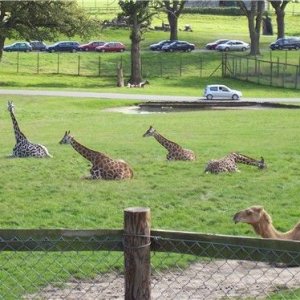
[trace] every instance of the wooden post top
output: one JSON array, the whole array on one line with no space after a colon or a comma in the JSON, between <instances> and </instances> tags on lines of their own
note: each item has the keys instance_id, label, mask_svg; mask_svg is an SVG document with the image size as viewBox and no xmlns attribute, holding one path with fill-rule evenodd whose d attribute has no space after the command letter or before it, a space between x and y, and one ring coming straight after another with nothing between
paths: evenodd
<instances>
[{"instance_id":1,"label":"wooden post top","mask_svg":"<svg viewBox=\"0 0 300 300\"><path fill-rule=\"evenodd\" d=\"M125 212L136 213L142 213L149 212L150 210L150 208L144 207L130 207L132 208L128 208L124 209Z\"/></svg>"}]
</instances>

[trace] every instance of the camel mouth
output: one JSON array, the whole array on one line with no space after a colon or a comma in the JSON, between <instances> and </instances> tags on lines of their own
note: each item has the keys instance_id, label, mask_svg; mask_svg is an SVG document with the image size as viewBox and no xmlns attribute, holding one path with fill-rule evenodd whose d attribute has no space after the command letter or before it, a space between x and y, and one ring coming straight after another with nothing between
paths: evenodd
<instances>
[{"instance_id":1,"label":"camel mouth","mask_svg":"<svg viewBox=\"0 0 300 300\"><path fill-rule=\"evenodd\" d=\"M238 215L239 214L235 214L233 217L233 220L235 224L239 223L241 221Z\"/></svg>"}]
</instances>

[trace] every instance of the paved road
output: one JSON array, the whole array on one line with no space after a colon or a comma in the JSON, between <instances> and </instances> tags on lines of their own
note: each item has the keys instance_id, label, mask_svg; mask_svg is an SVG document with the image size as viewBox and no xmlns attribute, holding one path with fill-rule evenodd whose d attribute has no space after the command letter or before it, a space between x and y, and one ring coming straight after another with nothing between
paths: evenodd
<instances>
[{"instance_id":1,"label":"paved road","mask_svg":"<svg viewBox=\"0 0 300 300\"><path fill-rule=\"evenodd\" d=\"M19 89L0 89L0 95L13 95L36 96L45 96L66 97L87 98L110 99L127 99L147 101L195 101L204 99L200 94L199 97L185 96L177 96L155 95L136 94L106 93L93 92L75 91L41 90ZM270 102L278 102L282 103L286 102L293 103L291 102L300 103L300 98L241 98L245 101Z\"/></svg>"}]
</instances>

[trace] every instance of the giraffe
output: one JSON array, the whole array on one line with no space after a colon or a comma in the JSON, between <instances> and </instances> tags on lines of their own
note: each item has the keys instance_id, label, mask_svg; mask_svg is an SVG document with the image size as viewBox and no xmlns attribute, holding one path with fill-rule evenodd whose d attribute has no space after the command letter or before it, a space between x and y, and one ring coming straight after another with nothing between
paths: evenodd
<instances>
[{"instance_id":1,"label":"giraffe","mask_svg":"<svg viewBox=\"0 0 300 300\"><path fill-rule=\"evenodd\" d=\"M125 161L121 160L115 160L100 152L95 151L88 148L84 146L75 140L73 136L70 135L70 131L66 131L60 143L61 144L69 144L82 156L91 162L92 166L90 170L90 176L83 177L86 179L97 179L114 180L129 179L133 177L133 172L129 165Z\"/></svg>"},{"instance_id":2,"label":"giraffe","mask_svg":"<svg viewBox=\"0 0 300 300\"><path fill-rule=\"evenodd\" d=\"M12 101L8 101L8 110L10 113L13 125L13 127L15 135L16 143L12 153L11 157L38 157L36 158L53 157L49 153L46 147L40 144L36 144L32 143L28 140L24 134L20 129L17 121L14 114L14 105Z\"/></svg>"},{"instance_id":3,"label":"giraffe","mask_svg":"<svg viewBox=\"0 0 300 300\"><path fill-rule=\"evenodd\" d=\"M237 167L237 163L240 163L249 165L256 166L260 169L262 169L266 168L266 165L262 156L260 160L256 160L240 153L233 152L222 158L217 160L213 160L209 161L205 169L206 173L210 172L216 174L223 172L235 172L239 171Z\"/></svg>"},{"instance_id":4,"label":"giraffe","mask_svg":"<svg viewBox=\"0 0 300 300\"><path fill-rule=\"evenodd\" d=\"M160 134L151 126L150 127L144 134L143 137L148 137L152 136L164 147L168 150L168 152L167 157L166 155L167 160L193 160L197 159L193 151L188 149L184 149L179 145L167 139Z\"/></svg>"}]
</instances>

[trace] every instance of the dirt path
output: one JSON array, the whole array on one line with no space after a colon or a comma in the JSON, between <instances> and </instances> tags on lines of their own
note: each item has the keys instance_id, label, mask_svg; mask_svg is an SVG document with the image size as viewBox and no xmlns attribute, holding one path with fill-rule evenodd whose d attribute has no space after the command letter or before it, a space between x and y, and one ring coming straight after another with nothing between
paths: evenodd
<instances>
[{"instance_id":1,"label":"dirt path","mask_svg":"<svg viewBox=\"0 0 300 300\"><path fill-rule=\"evenodd\" d=\"M232 261L218 260L205 263L196 263L184 270L177 268L162 272L153 271L151 293L152 299L157 299L166 300L170 299L191 300L212 300L228 298L243 299L262 299L274 291L278 291L300 287L300 267L292 268L276 268L264 263L230 260ZM60 299L75 300L93 300L124 299L124 277L116 273L110 273L97 277L92 281L70 281L65 284L65 288L61 289L51 286L46 287L37 294L29 295L23 299L41 299L56 300Z\"/></svg>"}]
</instances>

